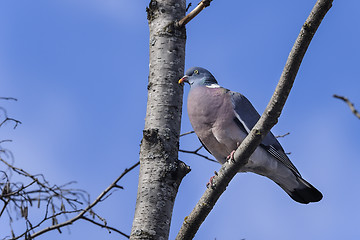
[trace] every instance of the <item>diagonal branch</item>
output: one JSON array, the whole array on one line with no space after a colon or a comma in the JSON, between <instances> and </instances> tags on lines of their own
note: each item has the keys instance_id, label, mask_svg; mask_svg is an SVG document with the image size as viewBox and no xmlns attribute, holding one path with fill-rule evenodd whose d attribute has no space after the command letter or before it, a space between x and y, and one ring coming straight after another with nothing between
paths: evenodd
<instances>
[{"instance_id":1,"label":"diagonal branch","mask_svg":"<svg viewBox=\"0 0 360 240\"><path fill-rule=\"evenodd\" d=\"M178 28L179 27L183 27L184 26L196 16L204 9L209 6L210 6L210 2L213 0L202 0L194 9L177 23Z\"/></svg>"},{"instance_id":2,"label":"diagonal branch","mask_svg":"<svg viewBox=\"0 0 360 240\"><path fill-rule=\"evenodd\" d=\"M92 223L103 228L106 228L110 233L110 230L114 231L129 239L130 237L130 236L117 229L113 227L111 227L105 224L102 224L91 219L84 216L82 216L81 219L83 219Z\"/></svg>"},{"instance_id":3,"label":"diagonal branch","mask_svg":"<svg viewBox=\"0 0 360 240\"><path fill-rule=\"evenodd\" d=\"M71 224L80 219L83 219L88 220L84 218L84 215L88 212L97 204L102 201L103 198L109 191L118 186L117 184L120 179L125 175L136 167L141 163L139 161L132 166L128 169L125 169L123 173L111 184L89 205L84 209L76 216L73 218L61 223L54 225L51 226L41 230L31 235L31 239L32 239L49 231L51 231L55 229L60 229L60 228Z\"/></svg>"},{"instance_id":4,"label":"diagonal branch","mask_svg":"<svg viewBox=\"0 0 360 240\"><path fill-rule=\"evenodd\" d=\"M201 146L197 148L198 149L192 151L188 150L185 150L179 149L179 152L187 153L192 154L194 154L198 156L206 159L207 160L214 162L219 162L215 160L210 158L205 155L198 153L200 149L204 148L203 147L201 144ZM191 134L195 133L195 131L190 131L182 134L180 134L180 138L181 137Z\"/></svg>"},{"instance_id":5,"label":"diagonal branch","mask_svg":"<svg viewBox=\"0 0 360 240\"><path fill-rule=\"evenodd\" d=\"M210 158L205 155L198 153L201 148L203 148L203 146L201 146L195 150L192 151L179 149L179 152L187 153L192 154L194 154L198 156L206 159L207 160L218 163L219 162L215 160Z\"/></svg>"},{"instance_id":6,"label":"diagonal branch","mask_svg":"<svg viewBox=\"0 0 360 240\"><path fill-rule=\"evenodd\" d=\"M356 117L360 119L360 114L355 108L353 103L351 103L349 99L345 97L334 94L333 97L344 101L349 107L351 111Z\"/></svg>"},{"instance_id":7,"label":"diagonal branch","mask_svg":"<svg viewBox=\"0 0 360 240\"><path fill-rule=\"evenodd\" d=\"M283 138L290 134L290 132L287 132L287 133L280 135L274 136L277 138Z\"/></svg>"},{"instance_id":8,"label":"diagonal branch","mask_svg":"<svg viewBox=\"0 0 360 240\"><path fill-rule=\"evenodd\" d=\"M234 156L235 160L225 162L218 173L213 179L214 186L207 189L189 216L185 218L182 226L176 238L177 240L184 239L192 239L202 223L210 212L221 195L225 190L230 181L234 177L241 167L247 163L248 159L260 143L264 137L277 122L291 89L302 60L309 45L316 31L322 20L332 5L333 0L318 0L304 24L289 55L278 84L272 97L269 103L261 117L257 123L235 152Z\"/></svg>"}]
</instances>

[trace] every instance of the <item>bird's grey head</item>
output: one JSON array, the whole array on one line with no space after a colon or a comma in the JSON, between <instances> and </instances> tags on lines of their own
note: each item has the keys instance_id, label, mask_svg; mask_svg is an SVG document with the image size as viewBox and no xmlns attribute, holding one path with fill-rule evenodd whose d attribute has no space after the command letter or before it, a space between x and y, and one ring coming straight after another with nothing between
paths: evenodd
<instances>
[{"instance_id":1,"label":"bird's grey head","mask_svg":"<svg viewBox=\"0 0 360 240\"><path fill-rule=\"evenodd\" d=\"M213 84L217 84L217 82L213 75L207 70L203 68L199 67L193 67L189 69L188 69L185 74L179 81L179 83L185 82L189 83L191 87L194 86L208 86Z\"/></svg>"}]
</instances>

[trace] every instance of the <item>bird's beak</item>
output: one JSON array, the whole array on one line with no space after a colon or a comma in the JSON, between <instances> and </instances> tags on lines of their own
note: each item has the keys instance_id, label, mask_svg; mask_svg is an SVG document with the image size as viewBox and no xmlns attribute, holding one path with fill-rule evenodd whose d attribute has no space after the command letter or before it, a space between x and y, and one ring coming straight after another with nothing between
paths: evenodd
<instances>
[{"instance_id":1,"label":"bird's beak","mask_svg":"<svg viewBox=\"0 0 360 240\"><path fill-rule=\"evenodd\" d=\"M187 80L188 76L186 75L185 75L180 79L179 79L178 83L180 84L184 82L189 82Z\"/></svg>"}]
</instances>

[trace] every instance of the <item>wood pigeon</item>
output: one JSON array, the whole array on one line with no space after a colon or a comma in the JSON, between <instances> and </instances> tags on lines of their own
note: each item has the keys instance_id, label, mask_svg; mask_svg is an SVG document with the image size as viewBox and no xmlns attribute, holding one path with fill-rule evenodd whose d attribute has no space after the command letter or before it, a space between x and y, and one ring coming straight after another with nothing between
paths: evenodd
<instances>
[{"instance_id":1,"label":"wood pigeon","mask_svg":"<svg viewBox=\"0 0 360 240\"><path fill-rule=\"evenodd\" d=\"M228 90L219 86L215 78L208 70L198 67L191 67L179 81L179 83L186 82L190 84L190 91L188 95L187 109L191 124L201 143L221 164L225 162L247 135L256 123L260 117L258 113L247 98L239 93ZM302 178L299 172L290 160L277 140L270 131L264 138L260 145L251 156L247 164L241 168L239 172L251 172L268 177L281 187L292 199L300 203L316 202L322 200L322 194L308 182Z\"/></svg>"}]
</instances>

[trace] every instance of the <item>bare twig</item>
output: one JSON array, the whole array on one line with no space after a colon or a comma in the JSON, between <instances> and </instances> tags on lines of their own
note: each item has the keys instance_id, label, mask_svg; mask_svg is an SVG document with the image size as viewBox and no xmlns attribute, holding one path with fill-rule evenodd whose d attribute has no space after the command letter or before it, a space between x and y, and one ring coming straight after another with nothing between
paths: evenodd
<instances>
[{"instance_id":1,"label":"bare twig","mask_svg":"<svg viewBox=\"0 0 360 240\"><path fill-rule=\"evenodd\" d=\"M359 119L360 119L360 114L355 108L353 103L352 102L351 103L349 99L343 96L341 96L334 94L333 97L344 101L349 107L352 113Z\"/></svg>"},{"instance_id":2,"label":"bare twig","mask_svg":"<svg viewBox=\"0 0 360 240\"><path fill-rule=\"evenodd\" d=\"M1 100L9 100L18 101L18 99L11 97L0 97Z\"/></svg>"},{"instance_id":3,"label":"bare twig","mask_svg":"<svg viewBox=\"0 0 360 240\"><path fill-rule=\"evenodd\" d=\"M195 131L191 131L184 133L179 136L181 137L191 134L195 133Z\"/></svg>"},{"instance_id":4,"label":"bare twig","mask_svg":"<svg viewBox=\"0 0 360 240\"><path fill-rule=\"evenodd\" d=\"M111 230L120 234L129 239L130 237L130 236L113 227L107 226L109 225L102 224L91 219L83 216L80 218L90 222L103 228L105 228L109 230Z\"/></svg>"},{"instance_id":5,"label":"bare twig","mask_svg":"<svg viewBox=\"0 0 360 240\"><path fill-rule=\"evenodd\" d=\"M247 163L248 159L261 142L263 138L277 122L291 89L302 60L309 45L316 31L322 20L332 5L333 0L318 0L302 28L288 58L276 89L269 103L261 117L254 127L235 152L234 157L234 161L228 161L224 163L217 175L213 177L214 187L208 188L188 217L186 217L176 239L192 239L200 226L210 212L221 195L225 190L230 181L234 177L241 167Z\"/></svg>"},{"instance_id":6,"label":"bare twig","mask_svg":"<svg viewBox=\"0 0 360 240\"><path fill-rule=\"evenodd\" d=\"M0 124L0 127L2 127L6 122L11 121L15 122L14 130L20 123L21 125L21 122L20 121L13 118L10 118L8 117L6 109L2 107L0 107L0 109L3 113L4 116L1 116L5 118ZM10 100L17 101L17 99L12 97L0 97L0 100Z\"/></svg>"},{"instance_id":7,"label":"bare twig","mask_svg":"<svg viewBox=\"0 0 360 240\"><path fill-rule=\"evenodd\" d=\"M55 186L53 188L49 188L47 185L48 183L41 174L39 175L33 175L24 170L20 168L18 168L12 165L3 159L0 158L1 163L2 162L10 168L15 172L26 177L30 178L40 186L41 188L46 189L47 189L55 195L53 196L57 196L60 194L56 191L62 188L60 188ZM38 176L40 176L43 178L44 182L41 182L38 178ZM73 183L72 181L70 184Z\"/></svg>"},{"instance_id":8,"label":"bare twig","mask_svg":"<svg viewBox=\"0 0 360 240\"><path fill-rule=\"evenodd\" d=\"M186 13L192 5L192 3L189 3L186 9Z\"/></svg>"},{"instance_id":9,"label":"bare twig","mask_svg":"<svg viewBox=\"0 0 360 240\"><path fill-rule=\"evenodd\" d=\"M75 183L74 181L61 185L50 185L42 174L38 174L34 175L24 170L13 165L14 158L11 152L0 145L0 164L5 164L5 167L0 167L0 203L3 203L0 209L0 217L7 214L9 221L10 235L2 238L5 239L10 238L14 240L21 238L30 239L52 230L58 230L61 234L61 227L71 224L80 219L83 219L96 225L118 233L128 238L130 237L117 229L107 226L106 220L95 213L92 209L96 204L104 200L111 195L110 190L123 189L117 182L126 174L139 165L139 161L129 169L127 169L117 178L115 182L106 189L94 202L90 204L90 197L84 190L67 188L69 185ZM16 235L11 225L14 220L13 215L15 209L15 214L25 220L25 231ZM46 205L39 210L44 211L44 217L36 222L32 221L32 217L29 213L29 208L35 205L39 208L42 202ZM21 122L13 118L8 117L6 109L0 106L0 127L3 127L7 121L11 121L15 122L15 129ZM18 174L17 179L25 178L24 182L14 182L10 180L14 174ZM95 216L103 222L103 224L95 221L86 217L85 214L89 214ZM52 226L36 232L34 231L42 228L47 222L52 222ZM1 97L0 100L12 100L16 101L18 99ZM11 142L11 140L0 140L0 144L7 142ZM85 209L79 208L84 202L87 206ZM68 215L76 215L75 217L69 220ZM65 221L61 224L59 218L65 218ZM7 159L11 159L10 163Z\"/></svg>"},{"instance_id":10,"label":"bare twig","mask_svg":"<svg viewBox=\"0 0 360 240\"><path fill-rule=\"evenodd\" d=\"M196 16L204 9L209 6L212 0L202 0L194 9L177 23L178 28L179 27L183 27L184 26Z\"/></svg>"},{"instance_id":11,"label":"bare twig","mask_svg":"<svg viewBox=\"0 0 360 240\"><path fill-rule=\"evenodd\" d=\"M76 216L64 222L50 226L35 233L29 237L34 238L47 232L55 229L59 229L62 227L72 224L76 221L82 218L83 218L84 214L88 212L98 203L102 200L105 195L115 187L118 186L117 184L120 179L140 164L140 162L137 162L132 166L128 169L125 169L123 173L112 183L90 204L84 209Z\"/></svg>"},{"instance_id":12,"label":"bare twig","mask_svg":"<svg viewBox=\"0 0 360 240\"><path fill-rule=\"evenodd\" d=\"M198 156L206 159L213 162L219 162L206 156L202 154L198 153L198 151L202 148L204 147L202 146L200 146L200 147L193 151L191 151L179 149L179 152L187 153L192 154L194 154Z\"/></svg>"},{"instance_id":13,"label":"bare twig","mask_svg":"<svg viewBox=\"0 0 360 240\"><path fill-rule=\"evenodd\" d=\"M77 206L83 204L79 199L83 199L88 203L90 202L85 199L86 192L82 190L64 188L75 182L70 182L60 186L55 185L51 186L42 174L33 175L22 169L14 166L0 157L0 162L6 165L8 169L4 171L0 171L1 176L0 187L0 199L4 204L1 210L0 215L1 217L5 211L9 218L10 227L12 232L12 239L18 239L22 237L27 238L29 232L41 226L45 222L51 221L56 222L59 216L67 217L67 214L72 214L80 211ZM11 227L12 217L9 209L15 209L16 213L20 213L21 217L25 220L26 230L21 234L16 236ZM36 203L39 209L41 202L46 202L46 206L44 207L45 215L42 220L36 223L31 222L28 213L28 209ZM13 173L32 180L26 184L19 182L11 182L9 175L13 175ZM1 149L1 153L6 152ZM72 210L66 210L66 208L70 208Z\"/></svg>"},{"instance_id":14,"label":"bare twig","mask_svg":"<svg viewBox=\"0 0 360 240\"><path fill-rule=\"evenodd\" d=\"M278 138L282 138L290 134L290 132L288 132L282 135L278 135L274 137Z\"/></svg>"},{"instance_id":15,"label":"bare twig","mask_svg":"<svg viewBox=\"0 0 360 240\"><path fill-rule=\"evenodd\" d=\"M203 146L200 146L200 147L193 151L179 149L179 153L180 152L192 154L194 154L198 156L206 159L213 162L217 162L217 161L206 156L202 154L198 153L199 150L203 148ZM187 135L195 133L195 131L191 131L184 133L179 136L181 137L185 136Z\"/></svg>"},{"instance_id":16,"label":"bare twig","mask_svg":"<svg viewBox=\"0 0 360 240\"><path fill-rule=\"evenodd\" d=\"M0 128L4 123L5 125L5 122L10 121L14 121L15 122L14 129L20 124L22 124L21 121L17 120L13 118L6 117L0 124Z\"/></svg>"}]
</instances>

